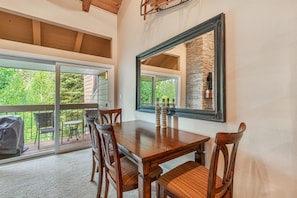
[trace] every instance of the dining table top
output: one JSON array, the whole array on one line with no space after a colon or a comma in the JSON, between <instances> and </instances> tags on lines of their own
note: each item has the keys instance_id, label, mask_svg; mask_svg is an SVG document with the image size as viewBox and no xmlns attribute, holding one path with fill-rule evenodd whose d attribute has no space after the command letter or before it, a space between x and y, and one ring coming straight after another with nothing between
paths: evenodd
<instances>
[{"instance_id":1,"label":"dining table top","mask_svg":"<svg viewBox=\"0 0 297 198\"><path fill-rule=\"evenodd\" d=\"M165 157L163 156L169 154L183 150L187 147L195 146L200 143L204 143L208 141L210 137L174 128L168 127L164 128L156 127L154 123L149 122L140 120L136 120L130 121L123 122L114 126L115 135L117 140L118 144L126 149L137 161L141 161L143 162L152 158Z\"/></svg>"}]
</instances>

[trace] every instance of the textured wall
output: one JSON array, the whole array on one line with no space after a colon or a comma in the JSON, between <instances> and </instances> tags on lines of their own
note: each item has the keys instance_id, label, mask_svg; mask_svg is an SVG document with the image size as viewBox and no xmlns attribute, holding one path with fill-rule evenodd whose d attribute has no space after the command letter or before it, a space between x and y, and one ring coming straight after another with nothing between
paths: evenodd
<instances>
[{"instance_id":1,"label":"textured wall","mask_svg":"<svg viewBox=\"0 0 297 198\"><path fill-rule=\"evenodd\" d=\"M203 109L213 109L213 99L206 99L205 94L207 87L206 80L209 72L213 73L214 69L214 33L215 32L211 31L199 37L191 42L186 44L186 51L187 49L186 58L187 65L186 74L187 78L186 83L186 108Z\"/></svg>"}]
</instances>

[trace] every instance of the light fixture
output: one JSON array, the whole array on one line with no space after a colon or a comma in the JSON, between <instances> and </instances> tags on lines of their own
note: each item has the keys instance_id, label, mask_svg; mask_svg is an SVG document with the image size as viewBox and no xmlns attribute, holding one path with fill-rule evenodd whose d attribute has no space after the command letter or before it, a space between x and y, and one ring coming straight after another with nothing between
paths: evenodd
<instances>
[{"instance_id":1,"label":"light fixture","mask_svg":"<svg viewBox=\"0 0 297 198\"><path fill-rule=\"evenodd\" d=\"M190 0L141 0L140 13L141 16L144 16L144 20L146 19L146 15L154 13L167 9L177 6L186 2Z\"/></svg>"},{"instance_id":2,"label":"light fixture","mask_svg":"<svg viewBox=\"0 0 297 198\"><path fill-rule=\"evenodd\" d=\"M108 72L107 70L104 74L104 79L107 80L108 80Z\"/></svg>"}]
</instances>

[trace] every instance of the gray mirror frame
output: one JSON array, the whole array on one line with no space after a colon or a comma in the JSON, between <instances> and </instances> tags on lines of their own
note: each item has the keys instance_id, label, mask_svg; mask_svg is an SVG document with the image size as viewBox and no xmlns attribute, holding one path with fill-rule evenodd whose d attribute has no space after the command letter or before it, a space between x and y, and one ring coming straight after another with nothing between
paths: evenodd
<instances>
[{"instance_id":1,"label":"gray mirror frame","mask_svg":"<svg viewBox=\"0 0 297 198\"><path fill-rule=\"evenodd\" d=\"M145 107L140 105L140 89L141 65L141 60L145 59L180 44L212 30L214 30L214 39L215 43L214 50L215 48L214 79L214 110L204 110L181 108L171 108L167 109L167 114L174 116L205 120L211 121L224 122L226 121L225 77L225 15L226 14L222 13L188 30L142 53L136 56L136 109L137 111L153 113L156 111L154 106Z\"/></svg>"}]
</instances>

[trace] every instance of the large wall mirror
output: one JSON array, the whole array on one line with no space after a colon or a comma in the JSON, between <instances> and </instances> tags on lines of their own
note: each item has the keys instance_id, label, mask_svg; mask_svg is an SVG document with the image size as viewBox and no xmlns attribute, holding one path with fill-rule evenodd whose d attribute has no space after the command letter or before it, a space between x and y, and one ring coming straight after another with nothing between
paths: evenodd
<instances>
[{"instance_id":1,"label":"large wall mirror","mask_svg":"<svg viewBox=\"0 0 297 198\"><path fill-rule=\"evenodd\" d=\"M175 116L224 122L226 118L225 105L225 24L224 14L222 13L174 37L136 56L137 81L136 108L139 111L154 113L156 102L165 102L168 107L166 113Z\"/></svg>"}]
</instances>

